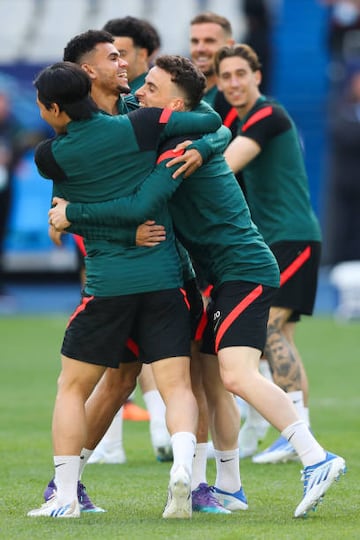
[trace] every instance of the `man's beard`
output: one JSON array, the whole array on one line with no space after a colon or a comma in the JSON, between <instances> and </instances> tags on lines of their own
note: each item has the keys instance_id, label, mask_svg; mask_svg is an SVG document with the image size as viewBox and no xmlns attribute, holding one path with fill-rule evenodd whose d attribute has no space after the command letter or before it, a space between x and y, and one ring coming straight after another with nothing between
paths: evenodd
<instances>
[{"instance_id":1,"label":"man's beard","mask_svg":"<svg viewBox=\"0 0 360 540\"><path fill-rule=\"evenodd\" d=\"M203 75L206 77L209 77L215 75L215 67L213 66L208 69L209 70L203 71Z\"/></svg>"},{"instance_id":2,"label":"man's beard","mask_svg":"<svg viewBox=\"0 0 360 540\"><path fill-rule=\"evenodd\" d=\"M118 88L119 93L123 94L127 94L131 93L131 90L129 86L120 85Z\"/></svg>"}]
</instances>

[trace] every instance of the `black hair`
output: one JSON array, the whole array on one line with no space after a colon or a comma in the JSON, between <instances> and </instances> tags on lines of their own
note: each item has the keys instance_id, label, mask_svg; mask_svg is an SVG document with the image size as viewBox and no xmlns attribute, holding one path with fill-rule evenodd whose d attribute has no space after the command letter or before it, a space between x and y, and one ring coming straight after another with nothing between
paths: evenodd
<instances>
[{"instance_id":1,"label":"black hair","mask_svg":"<svg viewBox=\"0 0 360 540\"><path fill-rule=\"evenodd\" d=\"M117 18L109 20L104 26L103 29L110 33L115 37L128 37L132 39L136 47L145 48L148 52L148 56L151 56L155 50L159 49L161 45L160 37L157 31L148 21L130 16L127 16L123 18Z\"/></svg>"},{"instance_id":2,"label":"black hair","mask_svg":"<svg viewBox=\"0 0 360 540\"><path fill-rule=\"evenodd\" d=\"M82 120L89 119L98 108L90 96L91 82L85 71L76 64L69 62L59 62L45 68L39 73L34 81L39 101L49 110L54 102L59 106L60 110L66 112L72 120Z\"/></svg>"},{"instance_id":3,"label":"black hair","mask_svg":"<svg viewBox=\"0 0 360 540\"><path fill-rule=\"evenodd\" d=\"M64 50L63 60L79 64L81 64L84 56L94 50L97 44L102 43L114 43L114 38L110 33L103 30L89 30L76 36L69 41Z\"/></svg>"}]
</instances>

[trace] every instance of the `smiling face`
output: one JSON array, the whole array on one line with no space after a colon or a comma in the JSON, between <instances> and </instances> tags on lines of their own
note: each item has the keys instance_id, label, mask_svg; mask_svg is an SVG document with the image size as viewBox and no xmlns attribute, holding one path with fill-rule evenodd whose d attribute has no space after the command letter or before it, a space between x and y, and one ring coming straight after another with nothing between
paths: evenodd
<instances>
[{"instance_id":1,"label":"smiling face","mask_svg":"<svg viewBox=\"0 0 360 540\"><path fill-rule=\"evenodd\" d=\"M215 54L222 46L232 44L233 40L227 35L222 27L218 24L210 22L194 24L190 26L190 54L193 62L206 77L215 76L214 63L214 58Z\"/></svg>"},{"instance_id":2,"label":"smiling face","mask_svg":"<svg viewBox=\"0 0 360 540\"><path fill-rule=\"evenodd\" d=\"M139 47L134 44L134 40L130 37L124 36L114 36L114 45L118 51L122 59L126 61L128 65L127 70L128 78L131 83L136 77L137 77L147 71L148 67L147 63L148 59L147 49Z\"/></svg>"},{"instance_id":3,"label":"smiling face","mask_svg":"<svg viewBox=\"0 0 360 540\"><path fill-rule=\"evenodd\" d=\"M92 85L102 89L108 93L112 93L117 96L121 93L129 93L127 70L128 64L125 60L121 58L119 53L115 46L111 43L98 43L92 52L87 54L80 66L88 73L92 81Z\"/></svg>"},{"instance_id":4,"label":"smiling face","mask_svg":"<svg viewBox=\"0 0 360 540\"><path fill-rule=\"evenodd\" d=\"M233 56L222 59L219 64L218 83L218 87L223 92L226 99L231 105L237 109L239 113L243 116L251 109L260 95L259 86L261 79L261 74L259 70L253 71L250 67L249 63L244 59L238 56Z\"/></svg>"},{"instance_id":5,"label":"smiling face","mask_svg":"<svg viewBox=\"0 0 360 540\"><path fill-rule=\"evenodd\" d=\"M170 108L174 110L182 110L184 103L183 97L175 84L171 80L171 75L167 72L155 65L148 73L145 79L145 84L136 92L136 96L138 99L141 106L148 107Z\"/></svg>"}]
</instances>

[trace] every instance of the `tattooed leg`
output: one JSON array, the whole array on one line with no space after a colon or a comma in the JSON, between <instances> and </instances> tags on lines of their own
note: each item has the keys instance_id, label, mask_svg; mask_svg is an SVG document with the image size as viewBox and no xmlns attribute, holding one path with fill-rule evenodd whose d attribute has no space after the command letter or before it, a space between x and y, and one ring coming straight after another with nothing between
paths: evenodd
<instances>
[{"instance_id":1,"label":"tattooed leg","mask_svg":"<svg viewBox=\"0 0 360 540\"><path fill-rule=\"evenodd\" d=\"M270 311L268 324L267 339L264 353L269 362L273 377L274 382L286 392L290 392L302 390L302 366L299 355L291 342L287 338L284 328L288 319L292 311L286 308L272 307Z\"/></svg>"}]
</instances>

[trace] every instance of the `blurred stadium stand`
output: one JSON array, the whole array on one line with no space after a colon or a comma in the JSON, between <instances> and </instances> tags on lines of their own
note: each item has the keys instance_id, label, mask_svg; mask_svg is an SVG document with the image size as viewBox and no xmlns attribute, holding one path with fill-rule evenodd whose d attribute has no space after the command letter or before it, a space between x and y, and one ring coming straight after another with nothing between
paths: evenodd
<instances>
[{"instance_id":1,"label":"blurred stadium stand","mask_svg":"<svg viewBox=\"0 0 360 540\"><path fill-rule=\"evenodd\" d=\"M173 0L10 0L0 0L0 22L2 41L0 53L0 63L29 62L37 64L52 62L61 59L64 46L71 37L90 28L101 28L110 18L121 17L131 14L136 17L146 18L156 26L161 34L163 43L163 50L169 53L186 53L189 20L203 8L220 13L232 21L235 36L239 39L244 31L244 22L241 16L241 0L182 0L181 2Z\"/></svg>"},{"instance_id":2,"label":"blurred stadium stand","mask_svg":"<svg viewBox=\"0 0 360 540\"><path fill-rule=\"evenodd\" d=\"M52 134L39 116L32 81L43 66L62 59L64 46L73 36L90 28L101 28L109 19L129 15L146 18L158 28L162 39L162 50L171 53L188 54L188 35L189 21L197 12L208 9L221 13L232 20L236 37L240 39L244 24L240 9L242 0L229 0L225 2L217 0L184 0L180 2L171 0L0 0L0 32L2 44L0 48L0 89L4 87L11 97L13 112L26 127L44 131L44 136ZM70 237L65 236L64 247L60 249L54 246L48 238L47 212L51 196L51 183L40 179L33 161L33 152L28 152L18 166L14 184L13 205L5 247L5 270L10 273L63 272L75 272L78 262L74 245Z\"/></svg>"},{"instance_id":3,"label":"blurred stadium stand","mask_svg":"<svg viewBox=\"0 0 360 540\"><path fill-rule=\"evenodd\" d=\"M0 0L0 88L5 85L11 94L14 111L22 122L44 130L48 129L39 118L32 81L43 66L61 59L64 46L71 37L89 28L100 28L111 18L130 15L146 18L156 26L162 38L162 52L188 54L188 34L189 22L195 14L206 9L212 10L225 16L231 20L235 38L240 42L246 30L241 8L243 0ZM327 10L316 0L267 0L273 9L274 19L272 42L274 59L271 94L282 101L294 118L304 142L305 154L314 206L321 219L323 184L323 155L326 150L325 127L327 96L326 73L327 62L324 32L327 21ZM73 243L68 239L62 252L53 247L47 237L47 210L50 201L51 185L39 178L32 162L32 154L28 153L20 165L16 179L14 203L7 243L6 266L9 271L35 271L39 268L51 270L59 269L72 271L77 264Z\"/></svg>"}]
</instances>

